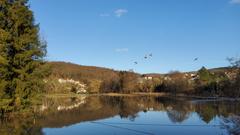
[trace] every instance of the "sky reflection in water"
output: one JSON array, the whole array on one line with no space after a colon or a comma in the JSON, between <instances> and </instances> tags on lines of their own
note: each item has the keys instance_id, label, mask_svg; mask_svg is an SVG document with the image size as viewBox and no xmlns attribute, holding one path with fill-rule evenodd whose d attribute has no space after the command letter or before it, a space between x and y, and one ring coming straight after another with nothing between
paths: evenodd
<instances>
[{"instance_id":1,"label":"sky reflection in water","mask_svg":"<svg viewBox=\"0 0 240 135\"><path fill-rule=\"evenodd\" d=\"M79 114L78 122L72 123L67 122L54 127L54 125L44 127L42 131L44 134L51 135L81 134L88 135L94 135L98 134L111 135L152 135L166 134L177 135L181 134L188 135L196 134L197 135L209 134L213 135L230 134L229 130L234 131L233 129L227 130L225 124L230 125L237 124L235 123L224 123L224 119L228 119L230 117L239 115L240 104L232 101L219 101L197 102L193 102L193 100L179 99L175 99L156 97L87 97L85 104L84 104L72 110L79 113L73 113L73 116ZM83 113L93 115L94 118L89 120L85 119L90 116L83 117L79 116ZM66 115L62 112L62 117L70 116L72 115ZM85 111L79 111L79 109L85 109ZM56 122L55 119L49 122ZM69 114L69 111L64 112Z\"/></svg>"}]
</instances>

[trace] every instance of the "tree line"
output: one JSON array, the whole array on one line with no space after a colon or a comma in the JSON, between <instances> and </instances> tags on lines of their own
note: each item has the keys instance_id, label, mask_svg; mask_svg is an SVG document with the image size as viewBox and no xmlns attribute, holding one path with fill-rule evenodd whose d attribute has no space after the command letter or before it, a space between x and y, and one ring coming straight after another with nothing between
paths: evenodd
<instances>
[{"instance_id":1,"label":"tree line","mask_svg":"<svg viewBox=\"0 0 240 135\"><path fill-rule=\"evenodd\" d=\"M115 71L110 69L94 67L82 66L77 65L69 63L59 62L51 62L52 72L53 70L52 77L53 78L72 78L87 84L89 93L124 93L145 92L143 93L159 92L170 93L171 95L180 94L194 95L205 96L216 96L239 97L240 95L239 85L240 79L240 75L239 66L232 64L232 66L224 68L212 70L209 70L203 67L198 71L193 73L183 73L176 71L165 75L152 77L151 79L144 78L147 76L131 72L123 71ZM236 63L240 60L234 60L230 63L234 62ZM190 74L194 74L194 76L190 76ZM53 80L55 79L48 79ZM185 75L188 74L188 76ZM47 89L50 90L50 88Z\"/></svg>"}]
</instances>

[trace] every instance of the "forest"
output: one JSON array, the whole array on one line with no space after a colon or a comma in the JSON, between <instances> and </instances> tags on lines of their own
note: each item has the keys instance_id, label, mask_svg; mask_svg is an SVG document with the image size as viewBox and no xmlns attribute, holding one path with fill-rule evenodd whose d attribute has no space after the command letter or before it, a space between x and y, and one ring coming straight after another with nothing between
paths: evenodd
<instances>
[{"instance_id":1,"label":"forest","mask_svg":"<svg viewBox=\"0 0 240 135\"><path fill-rule=\"evenodd\" d=\"M70 63L60 62L52 62L48 63L52 69L52 73L49 80L56 80L56 78L72 78L86 84L90 87L87 93L123 93L127 94L136 93L168 93L172 95L181 94L191 95L219 97L234 97L236 98L240 96L240 81L239 60L233 57L230 61L231 66L223 68L209 69L203 67L197 71L193 72L186 73L177 71L173 71L167 74L156 75L141 74L125 71L117 71L109 69L96 67L82 66ZM57 89L59 90L52 93L61 93L67 89L62 90L61 92L61 88L57 88L52 85L48 85L48 92L51 93L51 90ZM194 75L192 78L191 74Z\"/></svg>"}]
</instances>

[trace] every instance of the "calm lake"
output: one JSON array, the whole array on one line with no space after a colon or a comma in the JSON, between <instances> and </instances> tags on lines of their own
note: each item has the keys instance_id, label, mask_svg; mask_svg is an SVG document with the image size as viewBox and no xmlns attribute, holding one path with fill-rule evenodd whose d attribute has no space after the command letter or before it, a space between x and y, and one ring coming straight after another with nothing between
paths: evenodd
<instances>
[{"instance_id":1,"label":"calm lake","mask_svg":"<svg viewBox=\"0 0 240 135\"><path fill-rule=\"evenodd\" d=\"M180 98L175 98L151 96L83 96L81 97L68 97L48 98L44 99L44 104L38 108L40 108L39 112L41 115L28 120L19 118L6 122L2 121L0 124L0 134L35 134L39 135L43 134L50 135L95 135L99 134L104 135L194 135L236 135L240 134L240 102L223 100L203 100Z\"/></svg>"}]
</instances>

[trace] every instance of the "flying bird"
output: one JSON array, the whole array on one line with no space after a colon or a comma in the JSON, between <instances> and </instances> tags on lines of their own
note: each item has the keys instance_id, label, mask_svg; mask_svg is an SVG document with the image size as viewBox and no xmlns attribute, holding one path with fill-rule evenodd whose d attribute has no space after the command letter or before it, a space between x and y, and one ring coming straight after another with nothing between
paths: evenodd
<instances>
[{"instance_id":1,"label":"flying bird","mask_svg":"<svg viewBox=\"0 0 240 135\"><path fill-rule=\"evenodd\" d=\"M195 58L194 61L197 61L198 59L199 58Z\"/></svg>"},{"instance_id":2,"label":"flying bird","mask_svg":"<svg viewBox=\"0 0 240 135\"><path fill-rule=\"evenodd\" d=\"M148 55L151 57L154 55L152 53Z\"/></svg>"},{"instance_id":3,"label":"flying bird","mask_svg":"<svg viewBox=\"0 0 240 135\"><path fill-rule=\"evenodd\" d=\"M147 59L148 57L146 54L144 58Z\"/></svg>"},{"instance_id":4,"label":"flying bird","mask_svg":"<svg viewBox=\"0 0 240 135\"><path fill-rule=\"evenodd\" d=\"M139 64L137 63L139 62L134 62L135 65Z\"/></svg>"}]
</instances>

